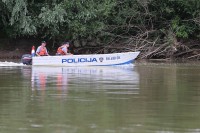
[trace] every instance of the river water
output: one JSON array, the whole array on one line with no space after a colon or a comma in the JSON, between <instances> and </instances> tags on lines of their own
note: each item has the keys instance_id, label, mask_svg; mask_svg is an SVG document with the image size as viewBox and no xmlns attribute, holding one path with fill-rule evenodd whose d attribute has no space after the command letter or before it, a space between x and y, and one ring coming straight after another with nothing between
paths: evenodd
<instances>
[{"instance_id":1,"label":"river water","mask_svg":"<svg viewBox=\"0 0 200 133\"><path fill-rule=\"evenodd\" d=\"M200 133L200 63L136 63L134 65L119 67L37 67L25 66L19 63L9 62L0 62L0 133L181 133Z\"/></svg>"}]
</instances>

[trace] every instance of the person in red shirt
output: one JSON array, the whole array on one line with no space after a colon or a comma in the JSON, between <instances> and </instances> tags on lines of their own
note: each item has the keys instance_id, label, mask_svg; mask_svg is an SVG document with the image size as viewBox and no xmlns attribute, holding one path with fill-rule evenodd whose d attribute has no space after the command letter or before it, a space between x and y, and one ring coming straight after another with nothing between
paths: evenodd
<instances>
[{"instance_id":1,"label":"person in red shirt","mask_svg":"<svg viewBox=\"0 0 200 133\"><path fill-rule=\"evenodd\" d=\"M72 54L68 52L69 44L69 42L64 42L57 50L56 56L57 55L69 55Z\"/></svg>"},{"instance_id":2,"label":"person in red shirt","mask_svg":"<svg viewBox=\"0 0 200 133\"><path fill-rule=\"evenodd\" d=\"M42 41L41 45L37 48L36 53L37 56L49 56L49 55L46 48L46 42L44 41Z\"/></svg>"}]
</instances>

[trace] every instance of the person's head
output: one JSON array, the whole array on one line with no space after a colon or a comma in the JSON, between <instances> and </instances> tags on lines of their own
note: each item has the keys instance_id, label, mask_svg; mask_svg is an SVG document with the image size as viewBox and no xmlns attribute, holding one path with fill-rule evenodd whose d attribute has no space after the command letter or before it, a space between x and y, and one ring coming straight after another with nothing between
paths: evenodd
<instances>
[{"instance_id":1,"label":"person's head","mask_svg":"<svg viewBox=\"0 0 200 133\"><path fill-rule=\"evenodd\" d=\"M62 45L69 47L69 42L64 42Z\"/></svg>"},{"instance_id":2,"label":"person's head","mask_svg":"<svg viewBox=\"0 0 200 133\"><path fill-rule=\"evenodd\" d=\"M41 44L41 46L45 47L46 46L46 42L44 41L42 41Z\"/></svg>"}]
</instances>

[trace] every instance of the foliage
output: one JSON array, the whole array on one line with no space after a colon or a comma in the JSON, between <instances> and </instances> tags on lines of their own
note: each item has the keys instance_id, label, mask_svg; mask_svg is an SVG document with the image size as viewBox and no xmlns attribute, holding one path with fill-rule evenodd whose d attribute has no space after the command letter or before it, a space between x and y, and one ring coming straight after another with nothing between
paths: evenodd
<instances>
[{"instance_id":1,"label":"foliage","mask_svg":"<svg viewBox=\"0 0 200 133\"><path fill-rule=\"evenodd\" d=\"M200 1L196 0L189 1L183 0L153 0L149 5L150 9L154 14L155 18L154 19L154 23L157 23L158 26L156 27L160 28L162 27L167 30L168 30L172 28L173 32L177 35L176 36L180 38L197 37L195 33L199 33L199 24L195 22L195 20L200 14Z\"/></svg>"},{"instance_id":2,"label":"foliage","mask_svg":"<svg viewBox=\"0 0 200 133\"><path fill-rule=\"evenodd\" d=\"M12 38L14 37L31 36L56 40L70 40L93 39L100 40L104 43L108 43L112 40L117 40L121 39L126 42L131 43L137 43L142 40L143 44L148 41L154 41L158 38L162 39L169 35L164 34L172 31L176 38L184 39L195 38L199 38L200 34L200 0L194 0L190 1L182 0L46 0L42 1L38 0L0 0L0 26L3 31L0 32Z\"/></svg>"}]
</instances>

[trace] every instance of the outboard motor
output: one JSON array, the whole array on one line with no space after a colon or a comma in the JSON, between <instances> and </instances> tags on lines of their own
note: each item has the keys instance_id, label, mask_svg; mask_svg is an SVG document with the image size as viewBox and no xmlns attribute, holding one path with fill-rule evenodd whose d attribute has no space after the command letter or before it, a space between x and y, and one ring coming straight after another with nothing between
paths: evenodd
<instances>
[{"instance_id":1,"label":"outboard motor","mask_svg":"<svg viewBox=\"0 0 200 133\"><path fill-rule=\"evenodd\" d=\"M26 54L22 55L22 56L21 60L23 64L28 65L32 65L32 55L30 54Z\"/></svg>"},{"instance_id":2,"label":"outboard motor","mask_svg":"<svg viewBox=\"0 0 200 133\"><path fill-rule=\"evenodd\" d=\"M31 54L24 54L21 59L21 62L26 65L32 65L32 57L36 56L35 55L35 46L32 46Z\"/></svg>"}]
</instances>

